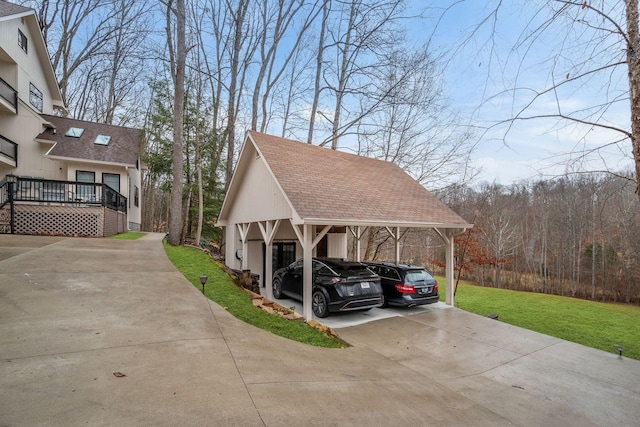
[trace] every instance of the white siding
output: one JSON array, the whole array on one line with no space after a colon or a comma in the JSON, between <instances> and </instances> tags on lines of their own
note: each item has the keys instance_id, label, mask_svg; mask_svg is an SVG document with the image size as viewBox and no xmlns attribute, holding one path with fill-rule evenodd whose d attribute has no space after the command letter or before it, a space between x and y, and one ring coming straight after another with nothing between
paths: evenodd
<instances>
[{"instance_id":1,"label":"white siding","mask_svg":"<svg viewBox=\"0 0 640 427\"><path fill-rule=\"evenodd\" d=\"M327 233L327 257L347 258L347 233Z\"/></svg>"},{"instance_id":2,"label":"white siding","mask_svg":"<svg viewBox=\"0 0 640 427\"><path fill-rule=\"evenodd\" d=\"M141 224L141 210L143 198L142 194L141 169L129 168L128 170L129 178L127 187L128 209L128 222L134 224L139 228ZM135 206L135 202L134 198L135 194L135 187L137 187L139 192L139 199L138 206Z\"/></svg>"},{"instance_id":3,"label":"white siding","mask_svg":"<svg viewBox=\"0 0 640 427\"><path fill-rule=\"evenodd\" d=\"M53 105L50 90L43 70L48 70L51 65L41 63L37 50L37 45L36 40L41 38L41 34L34 34L30 29L31 27L23 24L20 18L0 22L0 44L2 48L12 59L18 66L17 77L11 82L7 81L18 91L18 95L28 108L34 108L29 102L29 84L33 83L43 95L43 109L42 113L49 114L53 114ZM18 44L18 29L27 37L27 54L22 50Z\"/></svg>"},{"instance_id":4,"label":"white siding","mask_svg":"<svg viewBox=\"0 0 640 427\"><path fill-rule=\"evenodd\" d=\"M253 150L247 154L251 160L239 184L238 191L228 217L230 223L243 223L271 219L291 218L292 214L289 205L267 167L262 158L258 158Z\"/></svg>"},{"instance_id":5,"label":"white siding","mask_svg":"<svg viewBox=\"0 0 640 427\"><path fill-rule=\"evenodd\" d=\"M62 180L66 180L66 169L62 162L47 158L43 155L52 147L48 144L41 144L34 141L34 137L43 131L42 120L34 111L26 107L23 102L19 100L18 115L8 114L0 114L0 133L7 138L18 144L18 165L16 169L0 164L0 174L4 175L10 173L15 175Z\"/></svg>"},{"instance_id":6,"label":"white siding","mask_svg":"<svg viewBox=\"0 0 640 427\"><path fill-rule=\"evenodd\" d=\"M237 250L242 248L242 245L240 241L240 236L238 232L235 224L230 224L229 226L225 227L224 231L225 235L225 264L233 269L241 269L241 261L236 258L235 255Z\"/></svg>"},{"instance_id":7,"label":"white siding","mask_svg":"<svg viewBox=\"0 0 640 427\"><path fill-rule=\"evenodd\" d=\"M249 253L247 254L248 268L252 273L260 275L260 285L263 281L263 243L265 242L261 241L253 241L249 242Z\"/></svg>"}]
</instances>

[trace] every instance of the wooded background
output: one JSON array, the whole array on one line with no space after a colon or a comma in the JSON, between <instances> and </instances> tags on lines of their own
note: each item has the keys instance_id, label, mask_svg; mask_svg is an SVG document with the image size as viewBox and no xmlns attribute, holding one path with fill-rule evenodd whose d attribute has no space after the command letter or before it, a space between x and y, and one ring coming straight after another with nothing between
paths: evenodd
<instances>
[{"instance_id":1,"label":"wooded background","mask_svg":"<svg viewBox=\"0 0 640 427\"><path fill-rule=\"evenodd\" d=\"M145 158L143 230L170 232L174 243L189 239L216 246L222 245L220 230L214 226L245 132L249 129L395 162L476 227L457 237L457 260L461 275L486 285L613 301L640 302L639 234L637 170L591 170L567 165L567 174L505 185L478 182L468 159L494 126L550 117L619 133L613 140L600 141L600 147L633 143L628 157L640 158L640 89L640 45L637 32L637 1L602 2L562 1L526 2L538 11L544 25L525 28L510 56L520 58L518 48L535 51L534 40L557 23L565 32L562 52L549 52L550 84L528 89L528 101L514 78L509 93L522 104L497 124L481 124L461 115L448 99L443 73L459 52L455 47L442 50L432 42L439 20L427 20L471 3L459 0L430 7L407 0L263 0L163 0L155 3L138 0L25 0L16 2L35 8L70 117L145 129ZM569 84L579 84L575 90L590 90L588 83L596 72L607 72L609 84L598 86L608 94L592 106L567 111L559 100L549 113L526 109L545 94L559 95ZM438 239L408 229L402 259L436 267L443 257ZM460 50L481 39L480 30L489 25L489 41L498 39L501 4L498 0L468 33L460 35ZM384 256L387 239L381 230L371 230L366 246L368 258ZM621 103L628 105L631 119L621 127L608 118L607 111ZM587 55L565 68L568 49L584 51ZM574 160L601 153L591 146L571 153Z\"/></svg>"}]
</instances>

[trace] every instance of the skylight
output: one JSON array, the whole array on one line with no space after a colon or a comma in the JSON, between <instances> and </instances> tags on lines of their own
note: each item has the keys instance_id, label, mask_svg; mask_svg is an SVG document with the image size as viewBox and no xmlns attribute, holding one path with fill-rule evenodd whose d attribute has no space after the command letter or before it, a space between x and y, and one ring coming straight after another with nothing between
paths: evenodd
<instances>
[{"instance_id":1,"label":"skylight","mask_svg":"<svg viewBox=\"0 0 640 427\"><path fill-rule=\"evenodd\" d=\"M65 136L73 137L78 138L81 136L85 129L81 128L72 127L66 132Z\"/></svg>"},{"instance_id":2,"label":"skylight","mask_svg":"<svg viewBox=\"0 0 640 427\"><path fill-rule=\"evenodd\" d=\"M98 135L95 140L94 143L98 145L105 145L105 146L109 144L110 140L111 137L106 135Z\"/></svg>"}]
</instances>

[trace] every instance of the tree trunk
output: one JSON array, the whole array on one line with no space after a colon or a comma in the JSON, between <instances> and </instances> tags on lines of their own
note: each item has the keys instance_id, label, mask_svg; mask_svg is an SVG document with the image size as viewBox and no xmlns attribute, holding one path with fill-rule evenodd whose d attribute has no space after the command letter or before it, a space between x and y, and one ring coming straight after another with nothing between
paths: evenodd
<instances>
[{"instance_id":1,"label":"tree trunk","mask_svg":"<svg viewBox=\"0 0 640 427\"><path fill-rule=\"evenodd\" d=\"M183 221L182 208L183 186L183 129L185 78L186 52L185 21L185 0L176 0L176 42L177 40L175 63L173 69L174 82L173 129L173 175L171 197L171 216L168 241L171 245L180 245L182 241L182 229ZM171 7L172 2L170 1L167 8ZM172 32L168 30L169 38Z\"/></svg>"},{"instance_id":2,"label":"tree trunk","mask_svg":"<svg viewBox=\"0 0 640 427\"><path fill-rule=\"evenodd\" d=\"M323 15L321 24L317 55L316 68L314 87L314 95L310 114L308 135L307 139L307 143L312 144L315 124L315 117L317 113L320 94L320 86L322 71L324 48L325 31L326 29L329 11L328 5L330 0L323 0Z\"/></svg>"},{"instance_id":3,"label":"tree trunk","mask_svg":"<svg viewBox=\"0 0 640 427\"><path fill-rule=\"evenodd\" d=\"M627 36L627 56L631 111L631 137L633 157L635 164L636 186L636 193L640 200L640 46L638 4L638 0L625 0L626 6Z\"/></svg>"},{"instance_id":4,"label":"tree trunk","mask_svg":"<svg viewBox=\"0 0 640 427\"><path fill-rule=\"evenodd\" d=\"M230 77L228 107L227 144L227 159L225 181L225 192L228 188L233 174L233 164L235 152L235 135L236 109L236 100L238 88L238 82L240 55L242 48L242 41L244 24L249 2L246 0L241 0L233 17L234 34L230 67Z\"/></svg>"},{"instance_id":5,"label":"tree trunk","mask_svg":"<svg viewBox=\"0 0 640 427\"><path fill-rule=\"evenodd\" d=\"M196 244L200 246L201 234L202 236L204 202L203 189L202 162L200 132L200 121L197 119L195 130L195 164L197 176L198 200L198 208L197 227L195 236ZM197 96L197 110L199 111L201 107L201 89Z\"/></svg>"}]
</instances>

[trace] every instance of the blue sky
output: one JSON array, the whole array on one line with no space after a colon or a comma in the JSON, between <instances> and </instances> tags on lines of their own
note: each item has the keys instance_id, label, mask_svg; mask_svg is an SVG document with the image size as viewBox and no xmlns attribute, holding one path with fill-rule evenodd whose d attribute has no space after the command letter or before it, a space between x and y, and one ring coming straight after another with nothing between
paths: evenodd
<instances>
[{"instance_id":1,"label":"blue sky","mask_svg":"<svg viewBox=\"0 0 640 427\"><path fill-rule=\"evenodd\" d=\"M610 59L612 54L596 55L592 63L585 63L585 54L590 56L593 44L579 42L592 39L584 25L570 20L559 22L529 45L526 39L515 52L512 48L526 31L546 19L546 13L540 13L542 2L503 1L495 28L488 26L471 38L471 30L485 18L495 2L475 1L460 1L447 12L437 28L424 26L415 35L416 41L433 36L433 46L452 55L446 65L444 79L452 107L458 110L471 126L478 127L476 149L472 161L475 166L483 169L478 180L508 184L523 179L548 177L569 172L606 169L616 171L632 167L630 142L615 144L605 149L593 150L619 138L618 133L589 126L568 125L555 119L542 119L519 121L505 134L505 126L483 131L488 125L509 117L531 98L531 90L521 90L515 97L510 94L498 95L502 90L515 87L542 89L551 86L553 75L556 83ZM567 82L557 93L540 98L532 105L531 114L549 114L561 108L563 113L579 110L625 96L628 89L624 68L620 67L618 71L577 84ZM598 120L625 129L629 128L629 105L627 100L619 100ZM577 7L572 13L574 19L595 19ZM428 8L425 13L432 16L431 23L443 10ZM612 37L605 42L617 50L619 40ZM548 59L561 53L553 63ZM419 7L424 3L417 0L414 6ZM491 38L492 28L497 29ZM549 73L554 64L555 72Z\"/></svg>"}]
</instances>

